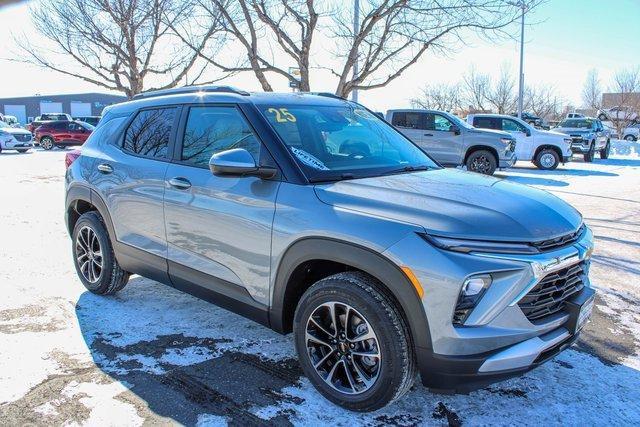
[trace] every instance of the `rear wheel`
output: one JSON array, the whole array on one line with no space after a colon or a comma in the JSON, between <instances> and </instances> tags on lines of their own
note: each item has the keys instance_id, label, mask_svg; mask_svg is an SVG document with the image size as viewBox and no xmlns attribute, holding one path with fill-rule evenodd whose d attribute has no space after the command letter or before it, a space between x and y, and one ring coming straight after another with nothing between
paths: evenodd
<instances>
[{"instance_id":1,"label":"rear wheel","mask_svg":"<svg viewBox=\"0 0 640 427\"><path fill-rule=\"evenodd\" d=\"M595 157L595 142L592 142L590 145L588 152L584 153L584 161L587 162L593 162L593 161Z\"/></svg>"},{"instance_id":2,"label":"rear wheel","mask_svg":"<svg viewBox=\"0 0 640 427\"><path fill-rule=\"evenodd\" d=\"M294 320L294 339L302 369L312 383L323 396L334 403L350 410L359 411L371 411L382 407L405 394L411 387L416 375L416 366L409 329L404 318L392 300L382 292L381 284L373 278L361 272L347 272L337 274L318 281L305 292L297 307Z\"/></svg>"},{"instance_id":3,"label":"rear wheel","mask_svg":"<svg viewBox=\"0 0 640 427\"><path fill-rule=\"evenodd\" d=\"M556 169L560 162L559 156L554 149L546 148L541 150L537 154L534 160L535 165L540 169L545 170L552 170Z\"/></svg>"},{"instance_id":4,"label":"rear wheel","mask_svg":"<svg viewBox=\"0 0 640 427\"><path fill-rule=\"evenodd\" d=\"M632 135L628 135L623 138L627 141L632 142L636 140L636 137Z\"/></svg>"},{"instance_id":5,"label":"rear wheel","mask_svg":"<svg viewBox=\"0 0 640 427\"><path fill-rule=\"evenodd\" d=\"M609 140L606 144L605 148L601 149L599 153L600 153L600 158L603 159L608 159L610 152L610 143Z\"/></svg>"},{"instance_id":6,"label":"rear wheel","mask_svg":"<svg viewBox=\"0 0 640 427\"><path fill-rule=\"evenodd\" d=\"M492 175L495 171L497 167L497 160L495 156L490 152L486 150L478 150L469 155L466 162L467 170L474 172L488 175Z\"/></svg>"},{"instance_id":7,"label":"rear wheel","mask_svg":"<svg viewBox=\"0 0 640 427\"><path fill-rule=\"evenodd\" d=\"M101 295L113 294L122 289L128 281L130 275L120 267L115 257L107 231L99 214L95 210L81 215L74 228L72 236L73 243L72 252L77 273L84 286L93 293Z\"/></svg>"},{"instance_id":8,"label":"rear wheel","mask_svg":"<svg viewBox=\"0 0 640 427\"><path fill-rule=\"evenodd\" d=\"M20 149L16 151L19 151L17 152L22 154L25 153L29 150L27 149Z\"/></svg>"},{"instance_id":9,"label":"rear wheel","mask_svg":"<svg viewBox=\"0 0 640 427\"><path fill-rule=\"evenodd\" d=\"M50 137L43 137L40 141L40 145L43 149L48 150L52 150L50 149L54 148L54 142L52 138Z\"/></svg>"}]
</instances>

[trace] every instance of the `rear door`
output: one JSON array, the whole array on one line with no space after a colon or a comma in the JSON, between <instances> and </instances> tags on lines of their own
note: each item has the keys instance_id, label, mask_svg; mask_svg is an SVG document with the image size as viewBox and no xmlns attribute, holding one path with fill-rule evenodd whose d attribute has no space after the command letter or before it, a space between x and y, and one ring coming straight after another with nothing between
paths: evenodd
<instances>
[{"instance_id":1,"label":"rear door","mask_svg":"<svg viewBox=\"0 0 640 427\"><path fill-rule=\"evenodd\" d=\"M392 118L391 122L393 126L415 143L424 148L424 136L426 129L426 114L421 112L406 111L397 111L392 113Z\"/></svg>"},{"instance_id":2,"label":"rear door","mask_svg":"<svg viewBox=\"0 0 640 427\"><path fill-rule=\"evenodd\" d=\"M428 147L427 152L437 161L442 164L449 165L457 165L461 163L462 156L461 152L464 140L462 133L454 133L453 129L455 128L454 124L447 118L443 115L436 113L428 113L426 116L426 131L424 134L425 147Z\"/></svg>"},{"instance_id":3,"label":"rear door","mask_svg":"<svg viewBox=\"0 0 640 427\"><path fill-rule=\"evenodd\" d=\"M51 125L53 132L54 140L58 143L69 143L73 142L72 131L72 123L66 122L56 122Z\"/></svg>"},{"instance_id":4,"label":"rear door","mask_svg":"<svg viewBox=\"0 0 640 427\"><path fill-rule=\"evenodd\" d=\"M169 272L173 283L178 287L189 287L195 283L201 287L253 307L266 306L269 301L269 287L272 225L279 180L265 180L255 177L221 177L212 175L208 166L211 156L218 152L235 148L245 148L260 165L276 165L239 108L234 105L193 105L184 109L173 163L169 165L166 173L164 211L168 245Z\"/></svg>"}]
</instances>

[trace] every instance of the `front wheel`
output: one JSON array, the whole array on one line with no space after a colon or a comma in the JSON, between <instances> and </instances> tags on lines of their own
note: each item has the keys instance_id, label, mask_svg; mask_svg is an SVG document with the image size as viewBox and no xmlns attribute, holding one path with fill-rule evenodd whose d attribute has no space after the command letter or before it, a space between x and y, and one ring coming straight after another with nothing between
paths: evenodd
<instances>
[{"instance_id":1,"label":"front wheel","mask_svg":"<svg viewBox=\"0 0 640 427\"><path fill-rule=\"evenodd\" d=\"M540 169L545 170L552 170L556 169L560 162L559 156L555 150L546 148L540 151L536 156L534 160L535 165Z\"/></svg>"},{"instance_id":2,"label":"front wheel","mask_svg":"<svg viewBox=\"0 0 640 427\"><path fill-rule=\"evenodd\" d=\"M48 137L43 137L40 142L40 146L44 149L46 150L50 150L54 148L54 142L52 138Z\"/></svg>"},{"instance_id":3,"label":"front wheel","mask_svg":"<svg viewBox=\"0 0 640 427\"><path fill-rule=\"evenodd\" d=\"M627 141L632 142L636 141L636 137L635 137L632 135L628 135L623 138Z\"/></svg>"},{"instance_id":4,"label":"front wheel","mask_svg":"<svg viewBox=\"0 0 640 427\"><path fill-rule=\"evenodd\" d=\"M19 152L17 153L23 154L27 152L29 150L27 149L21 149L17 150Z\"/></svg>"},{"instance_id":5,"label":"front wheel","mask_svg":"<svg viewBox=\"0 0 640 427\"><path fill-rule=\"evenodd\" d=\"M399 398L409 390L416 376L416 366L412 343L407 323L397 306L382 290L383 285L370 276L359 272L346 272L333 275L315 283L303 295L296 310L294 320L294 337L300 363L305 374L320 393L326 398L336 404L353 411L370 411L378 409Z\"/></svg>"},{"instance_id":6,"label":"front wheel","mask_svg":"<svg viewBox=\"0 0 640 427\"><path fill-rule=\"evenodd\" d=\"M584 153L583 157L585 162L593 162L595 157L595 142L592 142L589 148L588 152Z\"/></svg>"},{"instance_id":7,"label":"front wheel","mask_svg":"<svg viewBox=\"0 0 640 427\"><path fill-rule=\"evenodd\" d=\"M603 159L608 159L610 152L610 142L607 142L605 148L601 149L599 153L600 153L600 158Z\"/></svg>"},{"instance_id":8,"label":"front wheel","mask_svg":"<svg viewBox=\"0 0 640 427\"><path fill-rule=\"evenodd\" d=\"M497 167L497 160L495 156L490 152L486 150L478 150L469 155L466 162L467 170L470 171L487 175L493 175Z\"/></svg>"},{"instance_id":9,"label":"front wheel","mask_svg":"<svg viewBox=\"0 0 640 427\"><path fill-rule=\"evenodd\" d=\"M99 214L95 210L81 215L75 225L72 235L73 244L72 249L75 267L80 280L87 289L95 294L104 295L113 294L124 288L128 281L130 275L120 267L115 257L106 228Z\"/></svg>"}]
</instances>

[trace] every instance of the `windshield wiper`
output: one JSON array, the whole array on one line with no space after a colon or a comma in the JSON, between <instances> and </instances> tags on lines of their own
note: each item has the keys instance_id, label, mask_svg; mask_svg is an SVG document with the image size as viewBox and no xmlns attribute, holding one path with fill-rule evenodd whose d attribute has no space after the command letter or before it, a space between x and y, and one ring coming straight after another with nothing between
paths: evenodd
<instances>
[{"instance_id":1,"label":"windshield wiper","mask_svg":"<svg viewBox=\"0 0 640 427\"><path fill-rule=\"evenodd\" d=\"M338 181L345 180L354 179L356 178L354 174L352 173L343 173L339 174L322 176L318 176L309 178L309 181L313 183L320 182Z\"/></svg>"},{"instance_id":2,"label":"windshield wiper","mask_svg":"<svg viewBox=\"0 0 640 427\"><path fill-rule=\"evenodd\" d=\"M395 169L384 173L384 174L381 175L389 175L402 173L409 172L422 171L434 169L430 166L426 165L411 166L413 165L408 165L401 168Z\"/></svg>"}]
</instances>

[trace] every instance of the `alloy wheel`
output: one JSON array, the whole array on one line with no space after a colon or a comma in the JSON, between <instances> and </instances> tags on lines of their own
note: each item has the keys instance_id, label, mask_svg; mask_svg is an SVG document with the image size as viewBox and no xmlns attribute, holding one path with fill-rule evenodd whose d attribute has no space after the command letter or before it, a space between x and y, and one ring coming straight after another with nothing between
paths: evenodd
<instances>
[{"instance_id":1,"label":"alloy wheel","mask_svg":"<svg viewBox=\"0 0 640 427\"><path fill-rule=\"evenodd\" d=\"M478 172L484 174L488 174L491 169L491 164L489 160L486 156L482 155L481 156L474 158L473 162L472 163L472 171Z\"/></svg>"},{"instance_id":2,"label":"alloy wheel","mask_svg":"<svg viewBox=\"0 0 640 427\"><path fill-rule=\"evenodd\" d=\"M53 149L53 144L49 138L46 138L41 141L41 146L46 150L50 150L52 147Z\"/></svg>"},{"instance_id":3,"label":"alloy wheel","mask_svg":"<svg viewBox=\"0 0 640 427\"><path fill-rule=\"evenodd\" d=\"M307 321L305 339L308 355L313 366L319 376L331 387L339 392L351 395L360 394L370 389L374 384L379 376L381 367L381 355L378 339L371 325L362 314L348 304L331 301L323 304L316 308Z\"/></svg>"},{"instance_id":4,"label":"alloy wheel","mask_svg":"<svg viewBox=\"0 0 640 427\"><path fill-rule=\"evenodd\" d=\"M86 280L91 283L96 283L101 277L103 269L103 258L100 243L94 230L87 226L83 226L77 234L75 246L76 255L76 259L81 273Z\"/></svg>"},{"instance_id":5,"label":"alloy wheel","mask_svg":"<svg viewBox=\"0 0 640 427\"><path fill-rule=\"evenodd\" d=\"M552 154L548 153L544 153L540 158L540 164L545 168L551 168L555 163L555 158Z\"/></svg>"}]
</instances>

